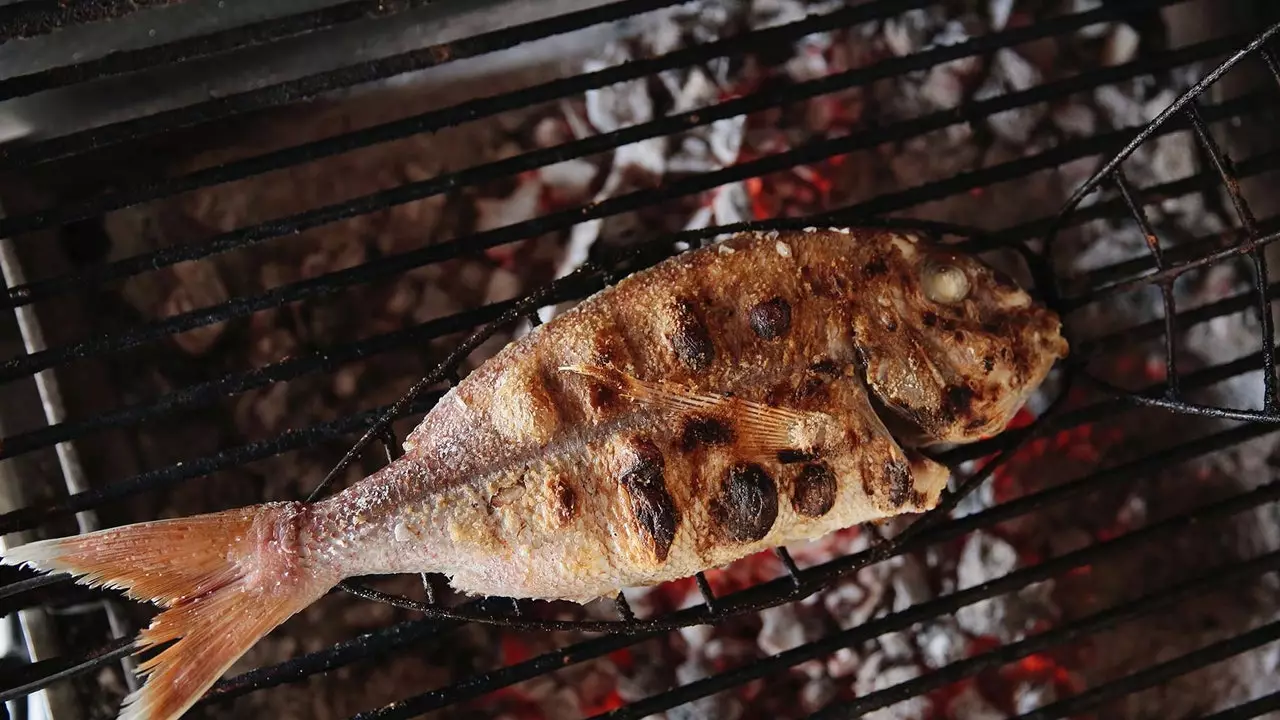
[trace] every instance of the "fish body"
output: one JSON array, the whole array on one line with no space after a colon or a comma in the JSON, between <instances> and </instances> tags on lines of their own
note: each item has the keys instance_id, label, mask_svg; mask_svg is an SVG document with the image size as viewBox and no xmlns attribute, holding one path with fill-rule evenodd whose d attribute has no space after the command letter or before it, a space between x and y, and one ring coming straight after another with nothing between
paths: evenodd
<instances>
[{"instance_id":1,"label":"fish body","mask_svg":"<svg viewBox=\"0 0 1280 720\"><path fill-rule=\"evenodd\" d=\"M1000 431L1067 349L1056 316L986 265L911 235L877 230L748 233L671 259L607 288L508 346L450 391L407 438L403 456L368 478L316 504L280 503L186 519L141 524L10 549L4 562L71 572L88 584L105 584L171 608L143 633L144 645L184 637L147 666L157 674L127 706L125 718L175 718L257 639L346 577L372 573L441 572L463 593L585 602L630 587L678 579L770 547L811 539L857 523L935 507L949 472L917 451L924 444L968 442ZM237 627L224 652L199 653L193 637ZM229 623L241 605L258 607L254 622ZM218 605L225 617L216 618L200 604Z\"/></svg>"}]
</instances>

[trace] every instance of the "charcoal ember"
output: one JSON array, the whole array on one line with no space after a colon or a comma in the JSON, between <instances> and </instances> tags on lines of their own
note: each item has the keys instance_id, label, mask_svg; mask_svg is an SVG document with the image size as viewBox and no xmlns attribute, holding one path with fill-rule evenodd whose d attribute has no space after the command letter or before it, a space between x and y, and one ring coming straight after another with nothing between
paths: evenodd
<instances>
[{"instance_id":1,"label":"charcoal ember","mask_svg":"<svg viewBox=\"0 0 1280 720\"><path fill-rule=\"evenodd\" d=\"M635 79L587 91L585 98L585 110L587 119L598 133L607 133L651 120L654 116L654 107L644 79ZM602 70L612 65L634 59L620 47L609 53L603 53L600 59L587 60L582 70L588 73Z\"/></svg>"},{"instance_id":2,"label":"charcoal ember","mask_svg":"<svg viewBox=\"0 0 1280 720\"><path fill-rule=\"evenodd\" d=\"M643 643L631 648L632 663L629 669L618 674L616 689L623 702L635 702L667 690L672 686L675 680L673 665L669 662L660 648L651 643Z\"/></svg>"},{"instance_id":3,"label":"charcoal ember","mask_svg":"<svg viewBox=\"0 0 1280 720\"><path fill-rule=\"evenodd\" d=\"M893 611L900 611L928 601L934 597L925 566L918 558L912 555L905 555L895 559L891 582L893 593Z\"/></svg>"},{"instance_id":4,"label":"charcoal ember","mask_svg":"<svg viewBox=\"0 0 1280 720\"><path fill-rule=\"evenodd\" d=\"M802 687L799 694L800 706L804 713L813 713L818 711L834 700L839 693L841 688L840 683L824 674L819 676L810 678Z\"/></svg>"},{"instance_id":5,"label":"charcoal ember","mask_svg":"<svg viewBox=\"0 0 1280 720\"><path fill-rule=\"evenodd\" d=\"M601 172L597 164L584 159L572 159L549 165L538 171L542 185L550 195L552 202L559 205L576 205L586 201L592 187Z\"/></svg>"},{"instance_id":6,"label":"charcoal ember","mask_svg":"<svg viewBox=\"0 0 1280 720\"><path fill-rule=\"evenodd\" d=\"M1062 14L1078 14L1094 10L1104 5L1106 0L1062 0ZM1079 36L1089 39L1101 38L1108 33L1110 28L1108 23L1099 23L1087 26L1075 31Z\"/></svg>"},{"instance_id":7,"label":"charcoal ember","mask_svg":"<svg viewBox=\"0 0 1280 720\"><path fill-rule=\"evenodd\" d=\"M699 655L709 663L717 667L733 667L742 665L751 661L758 657L757 646L748 640L728 636L714 638L703 645Z\"/></svg>"},{"instance_id":8,"label":"charcoal ember","mask_svg":"<svg viewBox=\"0 0 1280 720\"><path fill-rule=\"evenodd\" d=\"M994 31L1003 30L1007 25L1015 5L1015 0L989 0L987 4L987 12L990 28Z\"/></svg>"},{"instance_id":9,"label":"charcoal ember","mask_svg":"<svg viewBox=\"0 0 1280 720\"><path fill-rule=\"evenodd\" d=\"M962 103L971 84L982 67L982 60L974 55L935 65L927 70L923 81L918 84L918 94L921 104L912 108L913 115L957 106ZM962 44L970 39L962 23L955 20L944 23L925 49ZM947 131L954 137L968 130L960 130L958 125Z\"/></svg>"},{"instance_id":10,"label":"charcoal ember","mask_svg":"<svg viewBox=\"0 0 1280 720\"><path fill-rule=\"evenodd\" d=\"M1022 714L1028 713L1057 700L1057 691L1052 683L1033 683L1024 681L1016 684L1013 690L1013 703L1015 712Z\"/></svg>"},{"instance_id":11,"label":"charcoal ember","mask_svg":"<svg viewBox=\"0 0 1280 720\"><path fill-rule=\"evenodd\" d=\"M485 232L498 228L523 222L536 217L539 213L543 187L537 175L529 174L520 176L520 181L508 196L490 198L484 197L475 199L475 206L477 214L476 227L477 232Z\"/></svg>"},{"instance_id":12,"label":"charcoal ember","mask_svg":"<svg viewBox=\"0 0 1280 720\"><path fill-rule=\"evenodd\" d=\"M884 585L877 580L869 587L852 580L846 580L823 593L823 603L828 613L842 629L848 629L862 624L875 613L885 592Z\"/></svg>"},{"instance_id":13,"label":"charcoal ember","mask_svg":"<svg viewBox=\"0 0 1280 720\"><path fill-rule=\"evenodd\" d=\"M1012 642L1022 638L1034 619L1041 616L1040 605L1049 590L1032 587L1022 593L996 596L956 610L955 617L961 628L971 635L996 637L1005 642ZM961 591L1006 575L1016 570L1020 563L1017 550L1009 542L987 532L977 531L968 536L957 566L957 586Z\"/></svg>"},{"instance_id":14,"label":"charcoal ember","mask_svg":"<svg viewBox=\"0 0 1280 720\"><path fill-rule=\"evenodd\" d=\"M918 632L916 641L919 647L919 655L923 663L930 669L937 669L963 659L967 656L968 642L953 618L942 618L937 621L925 624Z\"/></svg>"},{"instance_id":15,"label":"charcoal ember","mask_svg":"<svg viewBox=\"0 0 1280 720\"><path fill-rule=\"evenodd\" d=\"M806 17L809 11L805 4L796 0L752 0L746 21L751 29L763 29L792 23L801 20Z\"/></svg>"},{"instance_id":16,"label":"charcoal ember","mask_svg":"<svg viewBox=\"0 0 1280 720\"><path fill-rule=\"evenodd\" d=\"M698 651L716 636L716 630L713 626L707 625L693 625L680 628L679 633L689 651Z\"/></svg>"},{"instance_id":17,"label":"charcoal ember","mask_svg":"<svg viewBox=\"0 0 1280 720\"><path fill-rule=\"evenodd\" d=\"M668 720L700 720L712 718L731 720L737 720L745 714L744 702L733 691L724 691L695 700L690 703L673 708L667 711ZM715 664L698 656L693 656L677 667L675 672L678 683L684 685L712 676L717 672Z\"/></svg>"},{"instance_id":18,"label":"charcoal ember","mask_svg":"<svg viewBox=\"0 0 1280 720\"><path fill-rule=\"evenodd\" d=\"M858 672L854 688L857 695L862 696L913 680L922 674L921 668L913 665L890 665L883 653L876 652L867 657ZM926 697L917 696L893 705L875 710L863 716L877 720L926 720L932 716L933 710L932 702Z\"/></svg>"},{"instance_id":19,"label":"charcoal ember","mask_svg":"<svg viewBox=\"0 0 1280 720\"><path fill-rule=\"evenodd\" d=\"M756 640L760 648L766 655L773 655L814 642L825 636L833 629L822 610L798 603L791 603L767 609L760 614L762 625ZM825 676L825 668L820 660L809 660L794 669L811 677Z\"/></svg>"},{"instance_id":20,"label":"charcoal ember","mask_svg":"<svg viewBox=\"0 0 1280 720\"><path fill-rule=\"evenodd\" d=\"M1197 159L1197 144L1191 131L1181 131L1163 135L1153 140L1152 153L1150 160L1150 181L1156 183L1166 183L1192 176L1199 170ZM1161 209L1167 212L1177 211L1179 207L1192 200L1180 197L1161 205Z\"/></svg>"},{"instance_id":21,"label":"charcoal ember","mask_svg":"<svg viewBox=\"0 0 1280 720\"><path fill-rule=\"evenodd\" d=\"M974 94L976 100L983 100L1028 89L1041 82L1040 72L1030 63L1014 50L1005 48L996 51L992 57L987 78ZM986 124L997 137L1016 146L1024 145L1029 141L1035 128L1043 119L1048 110L1043 104L1034 104L993 115L986 120Z\"/></svg>"},{"instance_id":22,"label":"charcoal ember","mask_svg":"<svg viewBox=\"0 0 1280 720\"><path fill-rule=\"evenodd\" d=\"M877 643L887 662L894 663L909 663L914 662L917 652L915 644L914 633L902 631L886 633L877 638Z\"/></svg>"},{"instance_id":23,"label":"charcoal ember","mask_svg":"<svg viewBox=\"0 0 1280 720\"><path fill-rule=\"evenodd\" d=\"M1102 50L1101 63L1105 66L1112 66L1121 65L1131 61L1137 54L1141 39L1136 30L1126 23L1114 23L1107 34Z\"/></svg>"},{"instance_id":24,"label":"charcoal ember","mask_svg":"<svg viewBox=\"0 0 1280 720\"><path fill-rule=\"evenodd\" d=\"M1097 117L1093 109L1084 104L1072 103L1065 103L1055 106L1051 111L1051 118L1055 126L1062 132L1070 137L1089 137L1095 134L1097 126ZM1092 162L1087 167L1092 168Z\"/></svg>"},{"instance_id":25,"label":"charcoal ember","mask_svg":"<svg viewBox=\"0 0 1280 720\"><path fill-rule=\"evenodd\" d=\"M957 720L1003 720L1007 715L998 710L992 703L982 696L974 684L967 684L949 702L947 708L948 717Z\"/></svg>"},{"instance_id":26,"label":"charcoal ember","mask_svg":"<svg viewBox=\"0 0 1280 720\"><path fill-rule=\"evenodd\" d=\"M929 45L937 36L939 28L946 25L947 20L936 6L928 8L914 8L884 21L883 26L883 41L890 52L899 57L912 54Z\"/></svg>"},{"instance_id":27,"label":"charcoal ember","mask_svg":"<svg viewBox=\"0 0 1280 720\"><path fill-rule=\"evenodd\" d=\"M170 267L175 285L157 313L160 318L171 317L225 302L230 297L215 264L207 262L185 262ZM196 356L204 355L217 343L227 326L227 321L219 321L172 336L172 340L186 353Z\"/></svg>"},{"instance_id":28,"label":"charcoal ember","mask_svg":"<svg viewBox=\"0 0 1280 720\"><path fill-rule=\"evenodd\" d=\"M854 676L857 672L861 664L861 658L857 651L849 647L845 647L838 650L829 657L826 662L826 670L829 677L836 678L844 678Z\"/></svg>"},{"instance_id":29,"label":"charcoal ember","mask_svg":"<svg viewBox=\"0 0 1280 720\"><path fill-rule=\"evenodd\" d=\"M1136 87L1123 83L1100 86L1093 91L1093 101L1111 128L1130 128L1139 126L1146 121L1142 99Z\"/></svg>"}]
</instances>

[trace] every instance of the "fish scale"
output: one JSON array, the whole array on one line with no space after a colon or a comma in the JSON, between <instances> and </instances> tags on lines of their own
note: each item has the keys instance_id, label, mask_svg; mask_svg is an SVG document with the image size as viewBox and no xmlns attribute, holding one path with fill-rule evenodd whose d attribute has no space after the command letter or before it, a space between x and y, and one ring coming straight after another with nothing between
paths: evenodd
<instances>
[{"instance_id":1,"label":"fish scale","mask_svg":"<svg viewBox=\"0 0 1280 720\"><path fill-rule=\"evenodd\" d=\"M188 518L142 523L7 550L3 562L71 573L80 583L113 587L168 608L139 637L139 650L179 639L144 665L149 679L124 705L125 720L174 720L256 641L347 577L379 573L444 573L461 593L586 602L630 587L680 579L775 546L810 540L853 524L935 508L950 473L919 452L927 444L969 442L1001 431L1066 350L1057 316L978 260L911 235L883 230L812 229L801 232L748 233L674 257L602 291L508 346L448 392L405 440L405 453L375 474L316 504L274 503Z\"/></svg>"}]
</instances>

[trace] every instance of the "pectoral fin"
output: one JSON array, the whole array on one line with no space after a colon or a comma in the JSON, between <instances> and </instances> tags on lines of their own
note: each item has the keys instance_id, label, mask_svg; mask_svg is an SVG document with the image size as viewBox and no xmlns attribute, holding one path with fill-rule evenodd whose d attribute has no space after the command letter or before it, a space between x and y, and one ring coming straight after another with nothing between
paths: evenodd
<instances>
[{"instance_id":1,"label":"pectoral fin","mask_svg":"<svg viewBox=\"0 0 1280 720\"><path fill-rule=\"evenodd\" d=\"M833 419L822 413L793 410L729 396L703 392L677 383L643 381L619 370L593 365L562 366L561 371L588 377L613 389L626 398L685 418L685 433L705 433L710 439L721 433L714 421L731 423L734 444L738 451L753 458L776 460L783 462L799 462L812 457L817 453L828 428L834 427Z\"/></svg>"}]
</instances>

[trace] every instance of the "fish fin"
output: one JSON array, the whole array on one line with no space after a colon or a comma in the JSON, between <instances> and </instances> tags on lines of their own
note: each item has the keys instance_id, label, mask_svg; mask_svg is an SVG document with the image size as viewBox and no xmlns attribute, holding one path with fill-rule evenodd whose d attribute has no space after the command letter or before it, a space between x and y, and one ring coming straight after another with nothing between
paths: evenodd
<instances>
[{"instance_id":1,"label":"fish fin","mask_svg":"<svg viewBox=\"0 0 1280 720\"><path fill-rule=\"evenodd\" d=\"M780 454L791 453L802 456L816 449L815 429L829 424L830 417L822 413L801 411L733 397L698 391L677 383L644 381L620 370L594 365L561 366L561 371L582 375L613 388L625 397L665 410L682 414L701 413L732 418L737 439L736 448L746 455L763 459L776 459Z\"/></svg>"},{"instance_id":2,"label":"fish fin","mask_svg":"<svg viewBox=\"0 0 1280 720\"><path fill-rule=\"evenodd\" d=\"M304 507L299 503L275 503L193 517L136 524L71 537L39 541L4 551L0 564L25 565L42 571L70 573L79 584L123 590L128 597L151 601L165 608L137 638L135 652L149 650L173 640L178 641L138 666L147 682L126 698L119 720L173 720L188 710L252 645L284 621L325 594L337 581L336 573L318 573L299 564L296 544Z\"/></svg>"}]
</instances>

